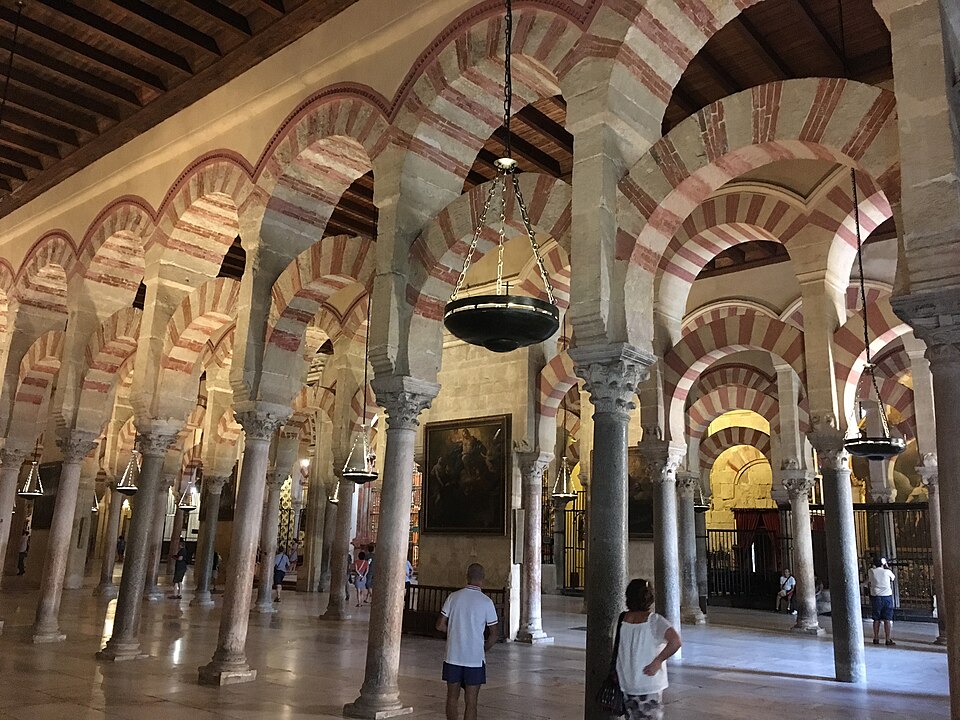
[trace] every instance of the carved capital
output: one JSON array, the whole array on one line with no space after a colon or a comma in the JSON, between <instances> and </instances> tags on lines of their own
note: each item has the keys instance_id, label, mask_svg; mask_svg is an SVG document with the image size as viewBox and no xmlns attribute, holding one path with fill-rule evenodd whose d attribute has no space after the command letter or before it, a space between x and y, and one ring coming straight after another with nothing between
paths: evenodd
<instances>
[{"instance_id":1,"label":"carved capital","mask_svg":"<svg viewBox=\"0 0 960 720\"><path fill-rule=\"evenodd\" d=\"M280 489L288 474L288 473L273 468L267 473L265 481L266 487L269 492L279 492Z\"/></svg>"},{"instance_id":2,"label":"carved capital","mask_svg":"<svg viewBox=\"0 0 960 720\"><path fill-rule=\"evenodd\" d=\"M895 313L912 327L916 337L924 341L929 346L960 345L960 290L955 286L891 297L890 301Z\"/></svg>"},{"instance_id":3,"label":"carved capital","mask_svg":"<svg viewBox=\"0 0 960 720\"><path fill-rule=\"evenodd\" d=\"M149 430L143 431L138 435L137 448L144 457L163 458L169 448L175 441L178 435L178 431L167 429L162 430Z\"/></svg>"},{"instance_id":4,"label":"carved capital","mask_svg":"<svg viewBox=\"0 0 960 720\"><path fill-rule=\"evenodd\" d=\"M284 424L291 413L291 409L283 406L263 403L253 403L247 407L235 409L236 421L242 426L247 440L270 440L280 427Z\"/></svg>"},{"instance_id":5,"label":"carved capital","mask_svg":"<svg viewBox=\"0 0 960 720\"><path fill-rule=\"evenodd\" d=\"M649 471L651 479L654 484L675 484L677 480L677 471L686 453L686 447L671 444L667 441L652 438L643 440L640 444L640 453Z\"/></svg>"},{"instance_id":6,"label":"carved capital","mask_svg":"<svg viewBox=\"0 0 960 720\"><path fill-rule=\"evenodd\" d=\"M784 468L781 481L784 488L787 492L791 503L802 497L808 497L814 485L814 477L811 472L797 468Z\"/></svg>"},{"instance_id":7,"label":"carved capital","mask_svg":"<svg viewBox=\"0 0 960 720\"><path fill-rule=\"evenodd\" d=\"M415 429L419 424L419 416L422 411L430 406L440 389L438 384L404 376L387 376L373 379L372 385L378 402L386 412L389 429Z\"/></svg>"},{"instance_id":8,"label":"carved capital","mask_svg":"<svg viewBox=\"0 0 960 720\"><path fill-rule=\"evenodd\" d=\"M929 489L937 487L939 478L938 467L938 459L936 453L925 453L916 469L921 479L922 484Z\"/></svg>"},{"instance_id":9,"label":"carved capital","mask_svg":"<svg viewBox=\"0 0 960 720\"><path fill-rule=\"evenodd\" d=\"M523 484L535 485L539 487L541 485L543 474L554 457L552 453L536 451L516 450L515 454L522 479Z\"/></svg>"},{"instance_id":10,"label":"carved capital","mask_svg":"<svg viewBox=\"0 0 960 720\"><path fill-rule=\"evenodd\" d=\"M844 447L845 435L837 428L835 416L830 415L815 415L810 418L812 429L808 436L812 445L817 452L821 469L837 471L849 470L849 456Z\"/></svg>"},{"instance_id":11,"label":"carved capital","mask_svg":"<svg viewBox=\"0 0 960 720\"><path fill-rule=\"evenodd\" d=\"M569 352L575 363L575 373L582 379L597 413L617 414L626 417L637 407L637 391L639 384L649 376L648 368L656 361L655 357L626 345L617 346L585 347L574 347Z\"/></svg>"},{"instance_id":12,"label":"carved capital","mask_svg":"<svg viewBox=\"0 0 960 720\"><path fill-rule=\"evenodd\" d=\"M203 481L203 486L210 495L220 495L229 478L228 476L204 476Z\"/></svg>"},{"instance_id":13,"label":"carved capital","mask_svg":"<svg viewBox=\"0 0 960 720\"><path fill-rule=\"evenodd\" d=\"M700 478L698 474L685 470L677 472L676 477L677 487L678 493L685 497L694 498L698 489L700 488Z\"/></svg>"},{"instance_id":14,"label":"carved capital","mask_svg":"<svg viewBox=\"0 0 960 720\"><path fill-rule=\"evenodd\" d=\"M952 370L960 369L960 347L956 344L928 344L925 355L929 362L931 371L935 374L939 371Z\"/></svg>"},{"instance_id":15,"label":"carved capital","mask_svg":"<svg viewBox=\"0 0 960 720\"><path fill-rule=\"evenodd\" d=\"M75 430L58 436L57 441L59 447L63 455L63 462L66 464L76 464L81 462L97 445L98 436L93 433Z\"/></svg>"},{"instance_id":16,"label":"carved capital","mask_svg":"<svg viewBox=\"0 0 960 720\"><path fill-rule=\"evenodd\" d=\"M15 467L18 472L30 451L21 448L11 447L5 447L0 453L0 460L3 466L10 467Z\"/></svg>"}]
</instances>

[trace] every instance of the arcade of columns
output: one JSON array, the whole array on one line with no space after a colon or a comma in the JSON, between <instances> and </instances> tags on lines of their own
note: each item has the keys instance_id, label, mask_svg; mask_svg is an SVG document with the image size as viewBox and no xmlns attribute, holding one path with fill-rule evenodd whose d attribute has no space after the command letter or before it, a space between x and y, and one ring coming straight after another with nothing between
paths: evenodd
<instances>
[{"instance_id":1,"label":"arcade of columns","mask_svg":"<svg viewBox=\"0 0 960 720\"><path fill-rule=\"evenodd\" d=\"M774 498L792 505L800 631L817 633L809 507L814 474L821 475L828 538L836 677L849 683L866 680L849 461L842 445L863 369L862 316L848 293L855 256L849 168L855 168L865 234L892 215L898 226L896 277L870 284L872 350L890 365L883 392L899 430L915 440L930 501L943 640L948 646L953 715L960 718L960 596L939 578L960 577L960 543L949 542L960 521L960 490L937 479L960 471L960 448L950 434L960 426L960 91L960 8L933 0L876 0L893 39L894 89L835 79L789 79L748 90L709 105L661 137L662 113L687 63L716 31L752 2L676 3L534 0L517 3L515 108L560 95L575 145L571 181L525 172L520 181L573 334L569 350L552 341L530 352L529 421L514 421L529 442L516 459L528 528L539 529L541 477L554 453L560 400L577 386L594 409L582 414L581 439L595 451L589 473L586 718L603 717L592 701L606 668L629 566L626 526L627 446L636 439L654 483L657 609L675 622L703 622L697 603L693 503L713 460L727 447L763 442L740 427L717 439L708 427L728 410L749 410L769 420L767 451L774 467ZM201 529L196 605L212 605L208 578L223 487L241 457L229 547L230 570L220 609L220 638L198 680L218 684L254 679L244 653L248 613L271 605L251 600L256 548L276 539L278 481L292 473L306 446L313 447L304 590L343 586L355 488L342 485L339 510L327 502L367 402L384 409L376 585L370 620L365 677L347 716L386 717L407 710L398 688L401 613L413 466L421 415L441 393L442 309L458 272L486 186L463 192L464 179L480 147L499 127L502 62L499 3L451 2L446 27L385 94L347 80L369 71L376 53L347 71L316 72L242 114L243 125L183 139L169 166L129 171L124 182L59 210L54 190L3 220L3 388L0 394L0 558L9 542L16 481L39 436L56 441L62 463L32 637L38 643L63 639L60 596L83 575L70 551L79 510L88 507L98 472L114 487L138 435L143 461L119 589L106 559L97 592L118 595L113 635L98 655L106 662L140 657L140 602L156 588L161 505L184 468L202 466L206 520ZM724 297L706 305L691 303L694 279L725 248L759 238L784 244L800 295L782 309ZM348 185L372 171L378 237L324 236L324 227ZM839 167L807 198L736 179L775 162L825 160ZM518 640L540 641L540 532L525 533ZM238 237L247 256L242 280L219 277L222 259ZM371 294L372 397L362 388L366 295ZM111 547L120 526L121 498L114 490L105 508L104 544ZM230 101L239 107L275 67L268 59ZM893 488L883 470L870 476L870 498L891 500ZM722 360L761 353L775 374ZM334 621L350 615L335 591L323 619ZM515 277L525 292L543 293L529 266ZM160 129L146 133L131 152L152 151ZM477 248L480 256L494 247L496 232L489 228ZM317 350L329 339L334 353L320 369ZM131 306L141 282L147 289L142 311ZM506 222L516 232L520 218L509 204Z\"/></svg>"}]
</instances>

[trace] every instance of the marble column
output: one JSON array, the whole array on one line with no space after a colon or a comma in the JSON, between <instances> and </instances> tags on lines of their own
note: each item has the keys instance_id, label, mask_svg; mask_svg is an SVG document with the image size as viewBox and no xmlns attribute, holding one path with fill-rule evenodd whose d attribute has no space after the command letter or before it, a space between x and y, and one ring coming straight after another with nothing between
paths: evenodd
<instances>
[{"instance_id":1,"label":"marble column","mask_svg":"<svg viewBox=\"0 0 960 720\"><path fill-rule=\"evenodd\" d=\"M324 519L322 549L320 564L319 588L321 592L330 592L332 580L331 560L334 548L334 541L338 524L339 509L337 503L331 502L327 499L324 511ZM345 556L342 564L347 565Z\"/></svg>"},{"instance_id":2,"label":"marble column","mask_svg":"<svg viewBox=\"0 0 960 720\"><path fill-rule=\"evenodd\" d=\"M321 567L323 558L323 541L325 532L326 508L328 501L325 485L316 476L307 491L306 504L306 514L304 526L304 541L302 545L303 564L297 573L297 592L318 592L320 588Z\"/></svg>"},{"instance_id":3,"label":"marble column","mask_svg":"<svg viewBox=\"0 0 960 720\"><path fill-rule=\"evenodd\" d=\"M177 504L171 526L170 541L168 546L167 559L165 574L172 578L175 572L175 563L174 559L179 551L181 536L184 531L187 515L185 511L179 507L179 501L183 491L182 487L177 487L174 496L174 502Z\"/></svg>"},{"instance_id":4,"label":"marble column","mask_svg":"<svg viewBox=\"0 0 960 720\"><path fill-rule=\"evenodd\" d=\"M227 576L219 629L218 644L210 663L198 669L200 684L223 685L251 681L256 678L256 670L251 668L246 661L245 648L257 547L271 440L274 434L290 414L289 408L261 403L253 403L246 408L234 412L245 433L244 452L231 541L231 570Z\"/></svg>"},{"instance_id":5,"label":"marble column","mask_svg":"<svg viewBox=\"0 0 960 720\"><path fill-rule=\"evenodd\" d=\"M282 484L289 473L274 468L268 475L266 481L267 498L263 510L260 543L261 556L259 584L256 610L261 613L272 613L276 612L273 601L273 561L277 551L279 525L280 495Z\"/></svg>"},{"instance_id":6,"label":"marble column","mask_svg":"<svg viewBox=\"0 0 960 720\"><path fill-rule=\"evenodd\" d=\"M794 458L785 458L781 470L781 481L789 497L792 521L791 532L793 540L793 564L791 569L796 582L794 602L797 612L796 621L792 629L806 634L821 635L825 632L819 625L816 603L815 572L809 497L814 481L812 473L800 467L800 462Z\"/></svg>"},{"instance_id":7,"label":"marble column","mask_svg":"<svg viewBox=\"0 0 960 720\"><path fill-rule=\"evenodd\" d=\"M371 606L364 680L357 699L343 708L346 717L379 719L412 713L412 708L400 702L398 680L400 657L401 625L404 599L406 566L409 539L416 430L420 413L428 407L439 390L438 385L406 377L375 378L373 385L377 400L385 409L387 416L386 444L376 559L376 587ZM332 595L339 589L334 585Z\"/></svg>"},{"instance_id":8,"label":"marble column","mask_svg":"<svg viewBox=\"0 0 960 720\"><path fill-rule=\"evenodd\" d=\"M203 487L205 495L202 506L204 516L200 530L199 544L196 577L197 582L194 598L190 601L191 606L209 607L214 604L211 593L214 554L216 547L216 538L219 512L223 488L229 478L225 476L210 476L203 477Z\"/></svg>"},{"instance_id":9,"label":"marble column","mask_svg":"<svg viewBox=\"0 0 960 720\"><path fill-rule=\"evenodd\" d=\"M678 516L678 547L681 571L680 614L682 622L690 624L702 624L706 622L706 617L700 608L697 575L697 551L695 503L698 495L699 476L689 472L682 472L677 474L677 484L679 505Z\"/></svg>"},{"instance_id":10,"label":"marble column","mask_svg":"<svg viewBox=\"0 0 960 720\"><path fill-rule=\"evenodd\" d=\"M62 642L66 637L59 629L59 611L72 536L73 524L80 484L81 464L84 458L96 445L96 434L74 430L58 439L63 459L52 521L48 537L47 551L44 563L32 637L34 643Z\"/></svg>"},{"instance_id":11,"label":"marble column","mask_svg":"<svg viewBox=\"0 0 960 720\"><path fill-rule=\"evenodd\" d=\"M574 360L576 374L583 379L593 405L594 449L589 488L586 594L587 628L585 664L584 717L588 720L609 718L596 703L596 694L607 676L613 643L613 631L617 617L624 608L624 593L628 580L627 471L628 427L632 411L636 408L637 388L655 358L628 346L614 347L574 347L569 351Z\"/></svg>"},{"instance_id":12,"label":"marble column","mask_svg":"<svg viewBox=\"0 0 960 720\"><path fill-rule=\"evenodd\" d=\"M832 611L831 615L836 679L842 682L861 683L866 682L866 671L859 573L850 476L849 456L843 446L844 434L837 429L833 418L813 416L810 440L818 455L822 479Z\"/></svg>"},{"instance_id":13,"label":"marble column","mask_svg":"<svg viewBox=\"0 0 960 720\"><path fill-rule=\"evenodd\" d=\"M352 601L346 594L348 568L347 561L350 551L351 532L356 511L356 485L351 481L341 481L334 528L334 534L329 557L329 595L327 608L320 619L334 621L349 620L352 616ZM335 470L338 474L343 465L339 460L334 460Z\"/></svg>"},{"instance_id":14,"label":"marble column","mask_svg":"<svg viewBox=\"0 0 960 720\"><path fill-rule=\"evenodd\" d=\"M16 500L17 485L23 463L28 454L27 450L11 447L6 447L0 453L0 459L2 463L0 467L0 585L2 585L4 559L5 559L13 521L13 511Z\"/></svg>"},{"instance_id":15,"label":"marble column","mask_svg":"<svg viewBox=\"0 0 960 720\"><path fill-rule=\"evenodd\" d=\"M81 475L74 515L70 544L63 587L67 589L80 589L85 578L86 564L89 552L91 532L95 532L95 516L92 517L92 507L96 499L95 484L95 476L84 477Z\"/></svg>"},{"instance_id":16,"label":"marble column","mask_svg":"<svg viewBox=\"0 0 960 720\"><path fill-rule=\"evenodd\" d=\"M653 511L654 533L654 562L656 611L668 619L674 627L679 627L681 620L680 585L680 568L677 503L677 470L686 454L686 449L678 445L672 445L645 428L643 438L640 444L641 454L647 465L654 488Z\"/></svg>"},{"instance_id":17,"label":"marble column","mask_svg":"<svg viewBox=\"0 0 960 720\"><path fill-rule=\"evenodd\" d=\"M915 468L928 492L928 512L932 554L933 558L934 589L937 600L938 622L938 638L934 641L936 645L947 645L944 603L942 526L940 507L940 496L937 457L936 453L927 453L923 456L921 464Z\"/></svg>"},{"instance_id":18,"label":"marble column","mask_svg":"<svg viewBox=\"0 0 960 720\"><path fill-rule=\"evenodd\" d=\"M98 654L99 659L110 661L130 660L141 657L139 635L144 585L147 576L154 517L160 495L158 491L161 481L160 476L167 448L175 441L179 427L166 426L161 429L143 428L139 438L139 449L142 454L142 465L128 534L122 575L114 618L113 633L106 645Z\"/></svg>"},{"instance_id":19,"label":"marble column","mask_svg":"<svg viewBox=\"0 0 960 720\"><path fill-rule=\"evenodd\" d=\"M521 500L524 511L523 546L520 582L520 624L516 640L528 644L544 644L553 642L553 638L547 636L542 627L542 604L541 600L542 584L542 483L543 474L553 458L553 454L536 451L516 451L516 457L521 476Z\"/></svg>"},{"instance_id":20,"label":"marble column","mask_svg":"<svg viewBox=\"0 0 960 720\"><path fill-rule=\"evenodd\" d=\"M95 595L109 599L117 596L117 587L113 581L116 559L116 547L119 535L120 523L123 503L125 496L115 490L116 482L111 481L107 486L109 501L106 511L108 515L104 538L103 553L101 561L100 581L94 591Z\"/></svg>"},{"instance_id":21,"label":"marble column","mask_svg":"<svg viewBox=\"0 0 960 720\"><path fill-rule=\"evenodd\" d=\"M151 525L148 556L147 571L144 581L143 599L149 601L158 601L163 600L165 596L159 585L159 569L162 553L163 533L167 514L168 500L171 488L175 483L176 475L168 475L162 479L156 488L156 496L154 514ZM136 497L139 498L143 493L142 485Z\"/></svg>"}]
</instances>

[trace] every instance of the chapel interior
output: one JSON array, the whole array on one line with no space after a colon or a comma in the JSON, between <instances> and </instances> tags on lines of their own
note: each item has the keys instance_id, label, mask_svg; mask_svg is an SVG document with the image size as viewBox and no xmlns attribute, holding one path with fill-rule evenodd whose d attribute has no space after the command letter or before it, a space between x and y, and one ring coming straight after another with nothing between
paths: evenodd
<instances>
[{"instance_id":1,"label":"chapel interior","mask_svg":"<svg viewBox=\"0 0 960 720\"><path fill-rule=\"evenodd\" d=\"M437 614L473 562L483 564L501 640L488 654L479 718L609 719L599 701L629 580L651 580L657 609L682 635L663 697L666 720L960 718L960 441L960 189L960 2L947 0L0 0L0 719L447 717ZM878 556L895 572L893 645L874 642L867 572ZM354 588L360 554L371 557L369 598ZM782 612L777 597L788 568L793 581Z\"/></svg>"}]
</instances>

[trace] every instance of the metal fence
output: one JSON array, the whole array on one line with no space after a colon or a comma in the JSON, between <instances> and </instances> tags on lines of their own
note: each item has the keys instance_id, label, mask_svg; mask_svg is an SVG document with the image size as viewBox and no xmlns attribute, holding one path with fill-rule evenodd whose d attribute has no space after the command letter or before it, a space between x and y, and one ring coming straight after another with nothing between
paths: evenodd
<instances>
[{"instance_id":1,"label":"metal fence","mask_svg":"<svg viewBox=\"0 0 960 720\"><path fill-rule=\"evenodd\" d=\"M564 591L571 592L582 592L584 588L586 561L586 539L587 535L586 520L586 491L582 490L577 492L577 496L572 502L568 504L564 512L565 517L564 550L563 558L564 562Z\"/></svg>"},{"instance_id":2,"label":"metal fence","mask_svg":"<svg viewBox=\"0 0 960 720\"><path fill-rule=\"evenodd\" d=\"M404 607L402 619L402 633L431 637L444 637L437 631L435 626L442 607L448 596L459 589L455 587L416 585L408 585L405 592ZM505 621L506 597L506 589L484 589L484 593L490 597L494 604L499 621L500 642L505 641L508 629Z\"/></svg>"}]
</instances>

